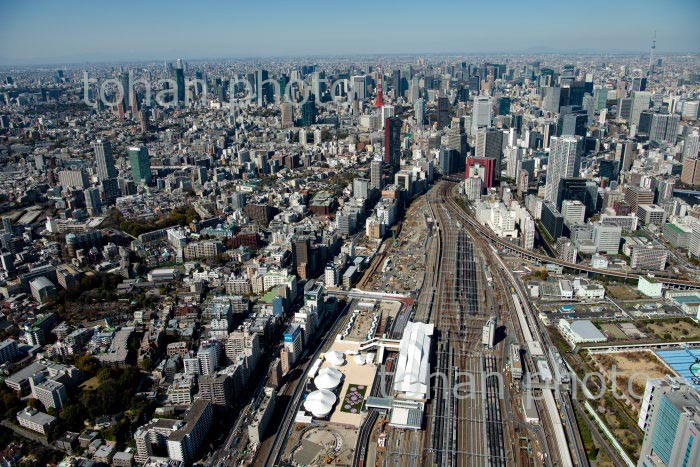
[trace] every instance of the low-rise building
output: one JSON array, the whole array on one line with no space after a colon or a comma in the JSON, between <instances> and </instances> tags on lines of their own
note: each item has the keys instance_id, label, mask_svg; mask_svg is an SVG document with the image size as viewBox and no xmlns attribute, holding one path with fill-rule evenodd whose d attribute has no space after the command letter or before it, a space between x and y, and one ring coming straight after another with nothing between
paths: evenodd
<instances>
[{"instance_id":1,"label":"low-rise building","mask_svg":"<svg viewBox=\"0 0 700 467\"><path fill-rule=\"evenodd\" d=\"M558 327L563 337L573 346L575 346L581 343L595 343L604 342L608 339L595 326L590 320L577 320L570 322L565 319L560 319Z\"/></svg>"},{"instance_id":2,"label":"low-rise building","mask_svg":"<svg viewBox=\"0 0 700 467\"><path fill-rule=\"evenodd\" d=\"M17 420L20 425L33 431L46 435L49 427L56 419L56 418L31 407L26 407L26 408L17 413Z\"/></svg>"}]
</instances>

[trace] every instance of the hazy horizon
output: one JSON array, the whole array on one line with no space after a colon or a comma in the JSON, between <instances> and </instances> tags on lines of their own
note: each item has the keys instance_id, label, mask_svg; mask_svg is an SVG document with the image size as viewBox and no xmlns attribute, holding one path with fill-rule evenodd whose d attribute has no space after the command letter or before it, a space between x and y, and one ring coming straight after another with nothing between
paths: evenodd
<instances>
[{"instance_id":1,"label":"hazy horizon","mask_svg":"<svg viewBox=\"0 0 700 467\"><path fill-rule=\"evenodd\" d=\"M158 61L180 57L189 60L213 60L313 56L495 54L557 53L606 54L648 53L654 31L657 35L657 53L700 53L700 32L694 22L700 15L700 3L695 0L671 0L661 5L652 0L643 0L625 5L592 0L584 4L562 4L550 1L536 0L525 5L513 0L506 0L495 5L471 5L440 0L427 5L411 0L396 6L361 0L347 5L309 0L294 4L277 0L271 0L262 5L223 3L209 0L194 4L180 0L144 3L128 0L118 3L98 3L81 0L24 2L7 0L0 3L0 64L6 66Z\"/></svg>"}]
</instances>

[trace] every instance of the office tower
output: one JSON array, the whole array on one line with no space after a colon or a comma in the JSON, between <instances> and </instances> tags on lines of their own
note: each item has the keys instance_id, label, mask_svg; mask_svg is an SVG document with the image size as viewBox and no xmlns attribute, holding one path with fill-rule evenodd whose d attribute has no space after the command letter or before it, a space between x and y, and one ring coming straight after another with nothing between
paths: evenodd
<instances>
[{"instance_id":1,"label":"office tower","mask_svg":"<svg viewBox=\"0 0 700 467\"><path fill-rule=\"evenodd\" d=\"M401 77L401 73L399 69L397 69L392 71L392 79L391 81L395 99L397 99L404 96L403 95L402 82Z\"/></svg>"},{"instance_id":2,"label":"office tower","mask_svg":"<svg viewBox=\"0 0 700 467\"><path fill-rule=\"evenodd\" d=\"M696 130L691 134L686 137L684 143L683 158L691 157L697 157L700 151L700 133Z\"/></svg>"},{"instance_id":3,"label":"office tower","mask_svg":"<svg viewBox=\"0 0 700 467\"><path fill-rule=\"evenodd\" d=\"M624 190L624 201L630 206L631 212L636 213L639 205L646 204L654 204L654 195L653 191L647 188L632 186L626 186Z\"/></svg>"},{"instance_id":4,"label":"office tower","mask_svg":"<svg viewBox=\"0 0 700 467\"><path fill-rule=\"evenodd\" d=\"M291 103L287 102L283 102L280 106L281 114L281 128L288 128L292 127L294 123L293 118L293 108Z\"/></svg>"},{"instance_id":5,"label":"office tower","mask_svg":"<svg viewBox=\"0 0 700 467\"><path fill-rule=\"evenodd\" d=\"M479 96L474 100L472 115L472 134L476 134L479 128L491 126L492 110L491 98L486 96Z\"/></svg>"},{"instance_id":6,"label":"office tower","mask_svg":"<svg viewBox=\"0 0 700 467\"><path fill-rule=\"evenodd\" d=\"M608 89L601 86L594 89L594 98L596 101L596 110L604 110L607 106Z\"/></svg>"},{"instance_id":7,"label":"office tower","mask_svg":"<svg viewBox=\"0 0 700 467\"><path fill-rule=\"evenodd\" d=\"M619 165L618 161L612 160L604 159L599 162L599 176L602 178L606 178L612 181L617 180L617 176L618 166Z\"/></svg>"},{"instance_id":8,"label":"office tower","mask_svg":"<svg viewBox=\"0 0 700 467\"><path fill-rule=\"evenodd\" d=\"M150 130L150 126L149 121L150 113L148 109L142 109L139 113L139 120L141 131L144 134L149 132Z\"/></svg>"},{"instance_id":9,"label":"office tower","mask_svg":"<svg viewBox=\"0 0 700 467\"><path fill-rule=\"evenodd\" d=\"M298 271L306 270L310 266L311 256L311 246L310 239L306 236L300 236L293 238L291 243L292 251L292 264L295 270L300 277L302 276Z\"/></svg>"},{"instance_id":10,"label":"office tower","mask_svg":"<svg viewBox=\"0 0 700 467\"><path fill-rule=\"evenodd\" d=\"M121 94L121 101L122 109L126 109L129 108L130 102L130 76L128 72L124 72L120 74Z\"/></svg>"},{"instance_id":11,"label":"office tower","mask_svg":"<svg viewBox=\"0 0 700 467\"><path fill-rule=\"evenodd\" d=\"M117 178L113 178L102 180L101 185L101 190L104 195L104 199L107 204L111 203L120 196L119 189L119 182Z\"/></svg>"},{"instance_id":12,"label":"office tower","mask_svg":"<svg viewBox=\"0 0 700 467\"><path fill-rule=\"evenodd\" d=\"M369 199L370 180L363 178L354 178L353 181L353 197L359 199Z\"/></svg>"},{"instance_id":13,"label":"office tower","mask_svg":"<svg viewBox=\"0 0 700 467\"><path fill-rule=\"evenodd\" d=\"M500 174L502 161L503 131L493 128L479 130L476 134L475 151L475 158L487 158L495 160L495 171L494 176L497 181L500 177Z\"/></svg>"},{"instance_id":14,"label":"office tower","mask_svg":"<svg viewBox=\"0 0 700 467\"><path fill-rule=\"evenodd\" d=\"M150 165L150 157L147 149L144 145L140 147L130 147L128 150L131 166L132 175L134 182L138 184L142 183L146 185L150 185L152 181L152 177Z\"/></svg>"},{"instance_id":15,"label":"office tower","mask_svg":"<svg viewBox=\"0 0 700 467\"><path fill-rule=\"evenodd\" d=\"M647 78L645 77L634 77L632 80L632 91L644 91L646 90L647 82Z\"/></svg>"},{"instance_id":16,"label":"office tower","mask_svg":"<svg viewBox=\"0 0 700 467\"><path fill-rule=\"evenodd\" d=\"M372 160L370 166L370 185L372 189L379 190L383 189L383 161L379 160Z\"/></svg>"},{"instance_id":17,"label":"office tower","mask_svg":"<svg viewBox=\"0 0 700 467\"><path fill-rule=\"evenodd\" d=\"M389 117L385 123L385 140L384 163L390 166L395 172L400 168L401 150L401 138L402 120L398 117Z\"/></svg>"},{"instance_id":18,"label":"office tower","mask_svg":"<svg viewBox=\"0 0 700 467\"><path fill-rule=\"evenodd\" d=\"M563 201L568 200L577 200L587 207L590 215L592 215L596 207L595 203L597 196L597 192L595 196L590 194L586 179L574 177L560 178L557 200L559 204L556 205L557 209L561 210Z\"/></svg>"},{"instance_id":19,"label":"office tower","mask_svg":"<svg viewBox=\"0 0 700 467\"><path fill-rule=\"evenodd\" d=\"M649 111L643 111L640 115L639 120L639 124L637 128L637 134L644 134L648 135L650 133L652 120L653 116L653 112Z\"/></svg>"},{"instance_id":20,"label":"office tower","mask_svg":"<svg viewBox=\"0 0 700 467\"><path fill-rule=\"evenodd\" d=\"M459 153L456 149L450 148L444 148L440 150L439 157L439 165L441 172L442 170L443 175L447 175L453 173L457 170L457 166L459 157Z\"/></svg>"},{"instance_id":21,"label":"office tower","mask_svg":"<svg viewBox=\"0 0 700 467\"><path fill-rule=\"evenodd\" d=\"M551 202L545 201L542 205L541 222L549 236L553 241L559 238L563 234L564 219L561 214Z\"/></svg>"},{"instance_id":22,"label":"office tower","mask_svg":"<svg viewBox=\"0 0 700 467\"><path fill-rule=\"evenodd\" d=\"M419 126L423 127L425 120L425 101L419 98L414 101L414 111L416 122Z\"/></svg>"},{"instance_id":23,"label":"office tower","mask_svg":"<svg viewBox=\"0 0 700 467\"><path fill-rule=\"evenodd\" d=\"M632 98L621 98L618 102L618 107L617 114L618 118L629 121L631 121L632 109Z\"/></svg>"},{"instance_id":24,"label":"office tower","mask_svg":"<svg viewBox=\"0 0 700 467\"><path fill-rule=\"evenodd\" d=\"M94 216L98 215L102 213L101 197L100 195L99 188L95 187L90 187L92 188L88 188L84 191L85 195L85 201L87 210L89 215Z\"/></svg>"},{"instance_id":25,"label":"office tower","mask_svg":"<svg viewBox=\"0 0 700 467\"><path fill-rule=\"evenodd\" d=\"M481 89L481 80L479 76L470 76L468 82L469 82L468 86L470 93L479 94Z\"/></svg>"},{"instance_id":26,"label":"office tower","mask_svg":"<svg viewBox=\"0 0 700 467\"><path fill-rule=\"evenodd\" d=\"M622 172L628 172L632 166L637 154L635 145L633 141L621 141L616 144L615 152L616 150L615 159L619 161L619 170Z\"/></svg>"},{"instance_id":27,"label":"office tower","mask_svg":"<svg viewBox=\"0 0 700 467\"><path fill-rule=\"evenodd\" d=\"M586 132L588 117L588 113L584 110L578 110L567 113L564 113L564 108L558 119L557 130L557 136L585 136Z\"/></svg>"},{"instance_id":28,"label":"office tower","mask_svg":"<svg viewBox=\"0 0 700 467\"><path fill-rule=\"evenodd\" d=\"M592 237L592 241L596 247L596 252L614 255L618 254L621 239L622 229L619 225L615 225L610 223L596 222L593 226Z\"/></svg>"},{"instance_id":29,"label":"office tower","mask_svg":"<svg viewBox=\"0 0 700 467\"><path fill-rule=\"evenodd\" d=\"M303 103L301 109L301 126L306 127L310 126L314 124L316 119L316 106L315 101L316 97L312 93L306 102Z\"/></svg>"},{"instance_id":30,"label":"office tower","mask_svg":"<svg viewBox=\"0 0 700 467\"><path fill-rule=\"evenodd\" d=\"M325 83L322 76L320 72L316 71L311 74L311 93L319 99L321 103L323 94L325 91Z\"/></svg>"},{"instance_id":31,"label":"office tower","mask_svg":"<svg viewBox=\"0 0 700 467\"><path fill-rule=\"evenodd\" d=\"M364 100L367 95L367 81L365 76L352 76L351 83L352 89L351 89L353 100Z\"/></svg>"},{"instance_id":32,"label":"office tower","mask_svg":"<svg viewBox=\"0 0 700 467\"><path fill-rule=\"evenodd\" d=\"M186 91L184 74L184 70L181 66L174 69L176 90L177 105L181 106L185 104Z\"/></svg>"},{"instance_id":33,"label":"office tower","mask_svg":"<svg viewBox=\"0 0 700 467\"><path fill-rule=\"evenodd\" d=\"M562 200L562 206L561 213L564 219L564 222L566 225L583 224L585 220L585 215L586 207L581 201L577 200Z\"/></svg>"},{"instance_id":34,"label":"office tower","mask_svg":"<svg viewBox=\"0 0 700 467\"><path fill-rule=\"evenodd\" d=\"M518 179L520 164L523 154L523 149L518 147L510 147L505 149L506 169L507 177L516 180Z\"/></svg>"},{"instance_id":35,"label":"office tower","mask_svg":"<svg viewBox=\"0 0 700 467\"><path fill-rule=\"evenodd\" d=\"M543 87L543 101L542 105L544 110L551 113L558 113L560 108L561 94L562 89L559 87L553 87Z\"/></svg>"},{"instance_id":36,"label":"office tower","mask_svg":"<svg viewBox=\"0 0 700 467\"><path fill-rule=\"evenodd\" d=\"M658 143L663 143L674 144L677 138L680 121L680 115L674 114L660 114L656 113L652 116L649 134L649 140Z\"/></svg>"},{"instance_id":37,"label":"office tower","mask_svg":"<svg viewBox=\"0 0 700 467\"><path fill-rule=\"evenodd\" d=\"M509 97L501 97L498 101L498 115L508 115L510 114L511 102L511 98Z\"/></svg>"},{"instance_id":38,"label":"office tower","mask_svg":"<svg viewBox=\"0 0 700 467\"><path fill-rule=\"evenodd\" d=\"M583 141L581 137L567 136L551 138L550 153L547 168L547 172L545 188L545 199L551 202L555 207L561 205L559 198L559 186L561 179L569 177L576 177L578 174L581 155L583 151Z\"/></svg>"},{"instance_id":39,"label":"office tower","mask_svg":"<svg viewBox=\"0 0 700 467\"><path fill-rule=\"evenodd\" d=\"M685 157L683 161L683 166L681 176L681 182L687 185L692 186L696 186L700 185L700 158L696 156L690 157Z\"/></svg>"},{"instance_id":40,"label":"office tower","mask_svg":"<svg viewBox=\"0 0 700 467\"><path fill-rule=\"evenodd\" d=\"M638 467L687 467L700 465L700 444L697 440L700 434L700 395L689 380L677 379L665 387L651 387L656 390L656 394L649 394L650 385L647 383L643 405L649 399L649 403L643 406L647 411L644 436Z\"/></svg>"},{"instance_id":41,"label":"office tower","mask_svg":"<svg viewBox=\"0 0 700 467\"><path fill-rule=\"evenodd\" d=\"M437 107L438 113L438 129L443 129L447 127L450 123L449 112L449 99L446 97L438 97Z\"/></svg>"},{"instance_id":42,"label":"office tower","mask_svg":"<svg viewBox=\"0 0 700 467\"><path fill-rule=\"evenodd\" d=\"M98 140L94 143L94 147L97 169L97 174L100 180L103 180L117 177L117 171L115 166L115 162L113 157L112 148L110 141L104 140Z\"/></svg>"},{"instance_id":43,"label":"office tower","mask_svg":"<svg viewBox=\"0 0 700 467\"><path fill-rule=\"evenodd\" d=\"M639 119L642 112L648 110L650 106L651 93L646 91L634 91L631 93L632 105L629 123L638 126L639 124Z\"/></svg>"}]
</instances>

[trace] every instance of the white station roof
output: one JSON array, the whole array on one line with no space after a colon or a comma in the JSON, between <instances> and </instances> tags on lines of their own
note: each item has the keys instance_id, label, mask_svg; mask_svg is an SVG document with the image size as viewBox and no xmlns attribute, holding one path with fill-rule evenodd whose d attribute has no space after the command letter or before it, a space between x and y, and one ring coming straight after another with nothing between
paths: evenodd
<instances>
[{"instance_id":1,"label":"white station roof","mask_svg":"<svg viewBox=\"0 0 700 467\"><path fill-rule=\"evenodd\" d=\"M312 392L308 395L304 403L304 407L307 411L311 412L314 417L319 418L324 418L330 413L337 399L334 393L327 390L321 389Z\"/></svg>"},{"instance_id":2,"label":"white station roof","mask_svg":"<svg viewBox=\"0 0 700 467\"><path fill-rule=\"evenodd\" d=\"M429 379L430 375L429 360L431 344L431 337L434 331L434 325L417 322L408 322L406 326L399 347L399 356L395 375L394 390L403 393L407 398L418 399L425 399L429 391Z\"/></svg>"},{"instance_id":3,"label":"white station roof","mask_svg":"<svg viewBox=\"0 0 700 467\"><path fill-rule=\"evenodd\" d=\"M318 389L325 390L331 390L336 388L340 383L342 379L343 375L340 371L334 368L324 368L319 371L317 376L314 379L314 384Z\"/></svg>"}]
</instances>

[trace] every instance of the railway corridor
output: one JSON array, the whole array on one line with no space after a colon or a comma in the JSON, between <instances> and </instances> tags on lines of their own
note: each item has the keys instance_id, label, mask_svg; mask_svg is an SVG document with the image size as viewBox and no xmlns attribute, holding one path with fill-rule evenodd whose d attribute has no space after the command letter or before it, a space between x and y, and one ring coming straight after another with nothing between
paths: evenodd
<instances>
[{"instance_id":1,"label":"railway corridor","mask_svg":"<svg viewBox=\"0 0 700 467\"><path fill-rule=\"evenodd\" d=\"M487 300L485 275L486 261L479 249L484 247L470 237L457 217L453 216L446 202L452 184L440 183L426 194L430 211L434 220L434 234L430 245L424 288L419 296L418 318L436 324L435 364L432 397L427 410L426 430L423 440L423 465L476 466L506 466L507 458L500 393L503 389L492 378L485 379L486 372L495 372L500 367L494 354L487 357L482 345L482 328L494 310L491 300Z\"/></svg>"}]
</instances>

